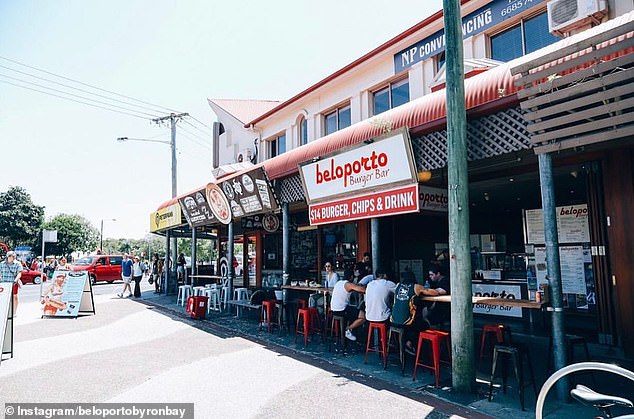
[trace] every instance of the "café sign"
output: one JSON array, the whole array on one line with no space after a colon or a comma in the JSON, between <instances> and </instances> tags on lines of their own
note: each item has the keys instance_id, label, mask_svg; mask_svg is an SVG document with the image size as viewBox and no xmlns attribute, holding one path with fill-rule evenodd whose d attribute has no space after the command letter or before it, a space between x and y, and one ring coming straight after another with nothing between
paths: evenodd
<instances>
[{"instance_id":1,"label":"caf\u00e9 sign","mask_svg":"<svg viewBox=\"0 0 634 419\"><path fill-rule=\"evenodd\" d=\"M150 232L153 232L165 229L170 227L177 226L182 224L181 215L181 206L177 202L164 208L162 208L150 214Z\"/></svg>"},{"instance_id":2,"label":"caf\u00e9 sign","mask_svg":"<svg viewBox=\"0 0 634 419\"><path fill-rule=\"evenodd\" d=\"M392 188L406 184L416 183L416 171L413 161L413 154L407 129L401 129L378 138L370 140L348 149L324 156L318 159L300 164L300 172L306 198L309 204L360 193L366 193L370 190L378 191Z\"/></svg>"},{"instance_id":3,"label":"caf\u00e9 sign","mask_svg":"<svg viewBox=\"0 0 634 419\"><path fill-rule=\"evenodd\" d=\"M192 227L197 227L210 224L217 223L218 221L212 212L206 198L206 188L201 189L180 198L179 202L189 225Z\"/></svg>"},{"instance_id":4,"label":"caf\u00e9 sign","mask_svg":"<svg viewBox=\"0 0 634 419\"><path fill-rule=\"evenodd\" d=\"M416 184L377 193L358 195L348 198L344 198L323 203L313 204L309 206L309 220L311 225L317 225L333 223L345 221L378 217L415 212L419 212L418 185Z\"/></svg>"}]
</instances>

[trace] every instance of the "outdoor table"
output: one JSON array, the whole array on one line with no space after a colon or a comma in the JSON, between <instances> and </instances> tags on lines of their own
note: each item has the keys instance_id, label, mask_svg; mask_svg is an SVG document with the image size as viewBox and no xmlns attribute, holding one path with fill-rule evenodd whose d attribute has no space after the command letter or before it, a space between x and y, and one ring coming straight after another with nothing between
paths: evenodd
<instances>
[{"instance_id":1,"label":"outdoor table","mask_svg":"<svg viewBox=\"0 0 634 419\"><path fill-rule=\"evenodd\" d=\"M260 305L255 304L251 304L250 300L246 299L241 299L243 300L229 300L228 299L227 304L236 306L236 317L240 317L241 311L242 308L257 309L261 309L262 306Z\"/></svg>"},{"instance_id":2,"label":"outdoor table","mask_svg":"<svg viewBox=\"0 0 634 419\"><path fill-rule=\"evenodd\" d=\"M327 321L328 312L327 307L328 309L328 301L327 294L332 294L333 288L324 287L320 286L303 286L299 285L295 286L291 285L283 285L282 289L288 290L308 292L317 293L322 293L324 296L324 326Z\"/></svg>"},{"instance_id":3,"label":"outdoor table","mask_svg":"<svg viewBox=\"0 0 634 419\"><path fill-rule=\"evenodd\" d=\"M209 279L213 280L213 282L218 284L222 282L223 278L222 276L212 275L189 275L190 278L192 278L192 286L195 286L196 279Z\"/></svg>"}]
</instances>

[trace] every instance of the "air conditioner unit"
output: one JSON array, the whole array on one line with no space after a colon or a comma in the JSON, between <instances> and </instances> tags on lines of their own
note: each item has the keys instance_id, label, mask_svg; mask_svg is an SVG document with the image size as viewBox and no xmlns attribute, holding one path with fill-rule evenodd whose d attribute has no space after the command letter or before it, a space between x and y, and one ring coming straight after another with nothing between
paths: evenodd
<instances>
[{"instance_id":1,"label":"air conditioner unit","mask_svg":"<svg viewBox=\"0 0 634 419\"><path fill-rule=\"evenodd\" d=\"M245 162L251 162L252 156L253 158L253 153L251 149L250 148L246 148L240 152L237 153L236 158L236 162L240 163Z\"/></svg>"},{"instance_id":2,"label":"air conditioner unit","mask_svg":"<svg viewBox=\"0 0 634 419\"><path fill-rule=\"evenodd\" d=\"M547 3L549 29L550 33L561 34L590 22L599 23L604 16L607 9L607 2L604 0L553 0Z\"/></svg>"}]
</instances>

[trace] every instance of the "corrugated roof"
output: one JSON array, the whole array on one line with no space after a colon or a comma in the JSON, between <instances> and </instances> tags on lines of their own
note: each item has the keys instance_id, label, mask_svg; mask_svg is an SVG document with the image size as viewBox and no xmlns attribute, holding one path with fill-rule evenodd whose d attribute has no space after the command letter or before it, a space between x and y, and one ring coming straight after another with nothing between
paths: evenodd
<instances>
[{"instance_id":1,"label":"corrugated roof","mask_svg":"<svg viewBox=\"0 0 634 419\"><path fill-rule=\"evenodd\" d=\"M243 125L259 116L266 113L281 103L280 101L268 100L227 99L208 99L209 104L214 108L214 105L238 119Z\"/></svg>"}]
</instances>

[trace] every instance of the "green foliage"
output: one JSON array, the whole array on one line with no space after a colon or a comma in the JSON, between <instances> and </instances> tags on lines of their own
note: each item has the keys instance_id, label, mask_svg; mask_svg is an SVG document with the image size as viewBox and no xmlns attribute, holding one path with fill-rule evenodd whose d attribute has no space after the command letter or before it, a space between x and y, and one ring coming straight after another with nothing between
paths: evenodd
<instances>
[{"instance_id":1,"label":"green foliage","mask_svg":"<svg viewBox=\"0 0 634 419\"><path fill-rule=\"evenodd\" d=\"M44 224L44 229L49 230L57 230L57 236L58 242L47 244L47 253L59 255L68 255L75 251L81 251L85 252L92 251L96 248L98 242L99 234L98 230L90 224L88 220L78 215L58 214Z\"/></svg>"},{"instance_id":2,"label":"green foliage","mask_svg":"<svg viewBox=\"0 0 634 419\"><path fill-rule=\"evenodd\" d=\"M151 255L157 253L164 256L165 250L165 239L162 237L154 235L148 235L142 239L114 239L108 238L103 240L103 248L102 250L104 254L120 254L127 253L137 255L141 255L142 253Z\"/></svg>"},{"instance_id":3,"label":"green foliage","mask_svg":"<svg viewBox=\"0 0 634 419\"><path fill-rule=\"evenodd\" d=\"M36 205L32 202L31 197L22 187L16 186L11 186L7 192L0 193L0 241L4 242L11 248L21 244L35 246L38 242L42 224L44 220L44 207Z\"/></svg>"}]
</instances>

